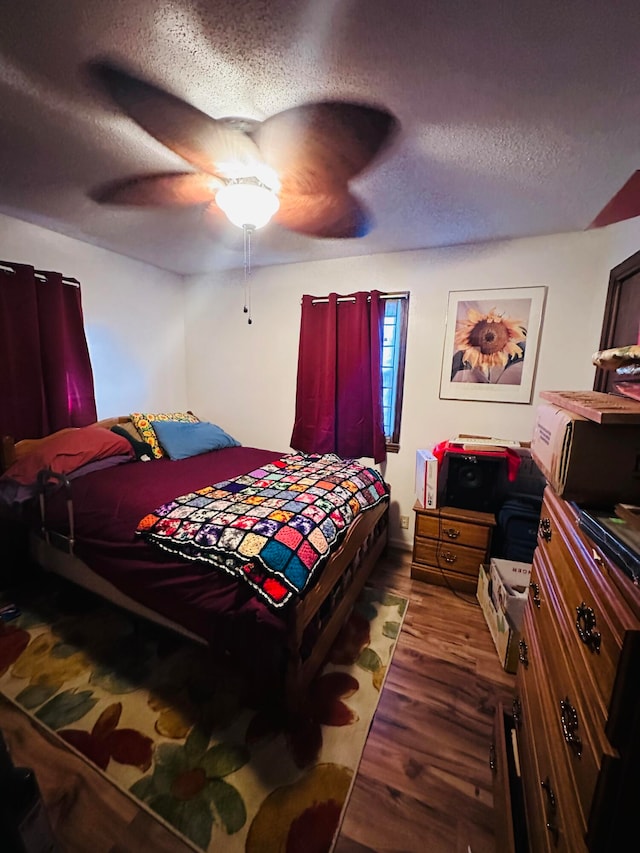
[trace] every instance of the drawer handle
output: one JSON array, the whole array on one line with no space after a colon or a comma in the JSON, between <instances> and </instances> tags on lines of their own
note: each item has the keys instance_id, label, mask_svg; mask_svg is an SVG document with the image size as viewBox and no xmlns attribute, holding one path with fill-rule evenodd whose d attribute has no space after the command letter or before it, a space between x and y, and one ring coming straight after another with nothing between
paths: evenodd
<instances>
[{"instance_id":1,"label":"drawer handle","mask_svg":"<svg viewBox=\"0 0 640 853\"><path fill-rule=\"evenodd\" d=\"M512 704L512 716L515 727L519 729L521 725L522 706L520 701L518 697L514 697Z\"/></svg>"},{"instance_id":2,"label":"drawer handle","mask_svg":"<svg viewBox=\"0 0 640 853\"><path fill-rule=\"evenodd\" d=\"M550 783L548 775L540 784L545 793L547 798L545 826L548 831L552 834L555 845L558 841L559 832L557 824L557 807L555 794Z\"/></svg>"},{"instance_id":3,"label":"drawer handle","mask_svg":"<svg viewBox=\"0 0 640 853\"><path fill-rule=\"evenodd\" d=\"M532 599L536 607L539 609L541 605L539 585L536 582L532 581L528 584L533 593Z\"/></svg>"},{"instance_id":4,"label":"drawer handle","mask_svg":"<svg viewBox=\"0 0 640 853\"><path fill-rule=\"evenodd\" d=\"M582 642L589 647L592 652L599 653L601 645L601 634L596 629L596 617L593 609L582 602L576 609L577 616L576 623L576 628L579 636Z\"/></svg>"},{"instance_id":5,"label":"drawer handle","mask_svg":"<svg viewBox=\"0 0 640 853\"><path fill-rule=\"evenodd\" d=\"M567 696L564 700L560 700L561 718L561 723L563 734L565 741L574 751L579 759L582 752L582 744L581 739L577 732L579 725L577 711L571 704Z\"/></svg>"},{"instance_id":6,"label":"drawer handle","mask_svg":"<svg viewBox=\"0 0 640 853\"><path fill-rule=\"evenodd\" d=\"M528 666L529 661L528 658L528 647L524 639L519 640L519 660L523 665Z\"/></svg>"},{"instance_id":7,"label":"drawer handle","mask_svg":"<svg viewBox=\"0 0 640 853\"><path fill-rule=\"evenodd\" d=\"M491 771L495 772L497 767L496 758L496 751L495 744L491 742L489 752L489 766Z\"/></svg>"},{"instance_id":8,"label":"drawer handle","mask_svg":"<svg viewBox=\"0 0 640 853\"><path fill-rule=\"evenodd\" d=\"M442 551L441 554L442 557L446 563L451 564L455 563L457 559L457 556L448 551Z\"/></svg>"},{"instance_id":9,"label":"drawer handle","mask_svg":"<svg viewBox=\"0 0 640 853\"><path fill-rule=\"evenodd\" d=\"M451 527L450 527L443 530L443 532L448 538L452 539L456 539L460 536L461 530Z\"/></svg>"},{"instance_id":10,"label":"drawer handle","mask_svg":"<svg viewBox=\"0 0 640 853\"><path fill-rule=\"evenodd\" d=\"M540 519L539 526L539 533L542 539L548 542L551 541L552 536L551 523L549 518L544 517Z\"/></svg>"}]
</instances>

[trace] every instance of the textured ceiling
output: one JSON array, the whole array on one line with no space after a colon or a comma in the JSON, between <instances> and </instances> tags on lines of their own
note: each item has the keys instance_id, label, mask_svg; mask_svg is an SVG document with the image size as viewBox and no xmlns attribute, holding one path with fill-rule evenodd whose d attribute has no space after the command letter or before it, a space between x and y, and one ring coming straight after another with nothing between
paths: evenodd
<instances>
[{"instance_id":1,"label":"textured ceiling","mask_svg":"<svg viewBox=\"0 0 640 853\"><path fill-rule=\"evenodd\" d=\"M260 120L297 104L322 99L352 100L384 106L396 115L402 127L392 146L350 185L372 212L375 226L365 238L346 240L307 238L271 225L254 235L254 265L313 260L580 230L585 229L640 164L640 9L636 0L581 0L521 2L470 0L306 0L1 0L0 21L0 211L182 274L242 266L242 233L227 223L212 227L199 210L131 209L96 204L88 195L96 186L120 178L185 168L185 163L142 130L91 84L83 68L91 59L109 57L213 116L238 116Z\"/></svg>"}]
</instances>

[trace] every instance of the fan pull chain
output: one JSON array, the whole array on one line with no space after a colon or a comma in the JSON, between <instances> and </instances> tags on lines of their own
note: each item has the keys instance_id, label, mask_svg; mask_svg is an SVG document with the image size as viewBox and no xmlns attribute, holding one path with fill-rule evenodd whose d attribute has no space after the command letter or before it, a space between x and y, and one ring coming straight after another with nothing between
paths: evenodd
<instances>
[{"instance_id":1,"label":"fan pull chain","mask_svg":"<svg viewBox=\"0 0 640 853\"><path fill-rule=\"evenodd\" d=\"M247 324L252 325L251 310L251 285L250 281L251 267L251 234L253 227L244 224L243 229L244 261L244 305L243 312L248 315Z\"/></svg>"}]
</instances>

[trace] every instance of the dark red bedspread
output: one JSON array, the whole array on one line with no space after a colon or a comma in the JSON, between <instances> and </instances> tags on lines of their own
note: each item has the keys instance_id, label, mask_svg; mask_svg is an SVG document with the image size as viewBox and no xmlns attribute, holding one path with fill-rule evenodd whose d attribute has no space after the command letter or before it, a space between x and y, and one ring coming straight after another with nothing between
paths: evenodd
<instances>
[{"instance_id":1,"label":"dark red bedspread","mask_svg":"<svg viewBox=\"0 0 640 853\"><path fill-rule=\"evenodd\" d=\"M286 613L275 613L256 597L250 587L224 573L212 572L210 567L179 560L147 543L135 533L138 523L146 514L175 497L253 470L283 455L278 452L245 447L232 447L176 461L166 459L128 463L82 476L71 483L75 518L75 552L88 566L130 597L196 633L217 649L240 650L257 661L272 652L266 647L281 642L285 629ZM49 503L48 519L58 528L66 523L66 507L59 492Z\"/></svg>"}]
</instances>

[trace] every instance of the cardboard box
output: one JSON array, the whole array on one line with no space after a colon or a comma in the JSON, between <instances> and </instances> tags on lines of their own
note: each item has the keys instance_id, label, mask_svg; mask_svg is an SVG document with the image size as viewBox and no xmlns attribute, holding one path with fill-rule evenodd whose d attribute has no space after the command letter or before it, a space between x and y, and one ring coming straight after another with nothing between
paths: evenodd
<instances>
[{"instance_id":1,"label":"cardboard box","mask_svg":"<svg viewBox=\"0 0 640 853\"><path fill-rule=\"evenodd\" d=\"M481 607L500 660L503 667L507 672L515 673L517 668L519 652L520 633L511 623L508 616L500 609L495 606L491 595L492 587L489 568L481 565L479 571L477 591L477 599Z\"/></svg>"},{"instance_id":2,"label":"cardboard box","mask_svg":"<svg viewBox=\"0 0 640 853\"><path fill-rule=\"evenodd\" d=\"M415 492L417 500L423 508L432 509L437 508L438 470L438 461L431 450L427 449L416 450Z\"/></svg>"},{"instance_id":3,"label":"cardboard box","mask_svg":"<svg viewBox=\"0 0 640 853\"><path fill-rule=\"evenodd\" d=\"M509 619L512 625L519 630L521 629L524 610L527 601L532 564L505 559L491 558L490 565L491 597L495 608L501 610Z\"/></svg>"},{"instance_id":4,"label":"cardboard box","mask_svg":"<svg viewBox=\"0 0 640 853\"><path fill-rule=\"evenodd\" d=\"M640 499L640 425L623 423L597 423L578 414L548 403L542 403L537 409L531 447L532 456L549 483L560 497L569 500L604 506L621 502L639 503Z\"/></svg>"}]
</instances>

